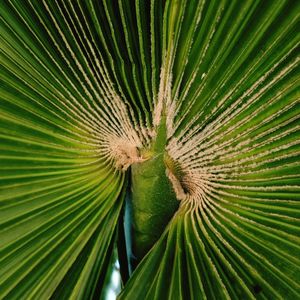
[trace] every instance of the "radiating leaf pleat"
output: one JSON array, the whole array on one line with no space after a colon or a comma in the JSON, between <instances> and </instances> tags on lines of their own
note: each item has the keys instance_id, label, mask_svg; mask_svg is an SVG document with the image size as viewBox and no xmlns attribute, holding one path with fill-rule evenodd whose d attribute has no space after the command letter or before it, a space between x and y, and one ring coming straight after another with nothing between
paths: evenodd
<instances>
[{"instance_id":1,"label":"radiating leaf pleat","mask_svg":"<svg viewBox=\"0 0 300 300\"><path fill-rule=\"evenodd\" d=\"M125 191L125 174L113 168L111 158L105 156L103 138L112 133L116 135L122 131L121 124L125 111L109 103L119 93L114 88L108 71L95 39L95 25L83 22L91 12L86 10L87 3L60 2L2 1L1 6L1 34L0 145L0 229L1 233L0 244L0 298L18 299L83 298L100 297L115 245L116 231Z\"/></svg>"},{"instance_id":2,"label":"radiating leaf pleat","mask_svg":"<svg viewBox=\"0 0 300 300\"><path fill-rule=\"evenodd\" d=\"M170 71L172 78L172 98L169 102L175 107L174 118L169 124L170 128L168 151L172 158L180 164L186 173L187 189L191 186L191 192L169 224L161 238L141 263L121 294L120 299L291 299L299 297L299 260L300 256L299 223L299 74L299 36L296 29L299 19L299 5L290 1L260 2L220 1L168 1L164 18L164 50L169 56Z\"/></svg>"},{"instance_id":3,"label":"radiating leaf pleat","mask_svg":"<svg viewBox=\"0 0 300 300\"><path fill-rule=\"evenodd\" d=\"M119 299L137 299L142 296L148 299L157 299L161 297L172 299L206 298L211 299L253 299L260 298L264 299L297 297L298 291L297 275L299 271L299 249L294 243L295 250L281 252L280 245L284 246L288 241L282 240L279 244L276 235L273 240L266 236L271 236L272 228L258 230L259 226L252 226L252 233L249 226L241 227L242 221L236 221L242 217L232 215L229 220L225 213L218 212L206 205L198 210L192 211L187 207L182 207L174 218L159 242L154 247L139 266ZM291 236L295 243L297 237ZM139 288L142 284L146 289ZM247 225L247 219L242 223Z\"/></svg>"}]
</instances>

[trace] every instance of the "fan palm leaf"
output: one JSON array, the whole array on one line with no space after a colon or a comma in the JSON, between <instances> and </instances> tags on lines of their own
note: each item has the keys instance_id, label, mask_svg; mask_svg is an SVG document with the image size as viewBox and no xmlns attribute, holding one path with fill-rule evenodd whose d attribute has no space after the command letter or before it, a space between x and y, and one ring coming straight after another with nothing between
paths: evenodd
<instances>
[{"instance_id":1,"label":"fan palm leaf","mask_svg":"<svg viewBox=\"0 0 300 300\"><path fill-rule=\"evenodd\" d=\"M300 296L299 200L300 196L299 131L299 26L300 6L298 1L170 1L96 1L92 0L62 1L2 0L0 4L0 77L0 299L95 299L104 297L118 248L124 287L119 297L125 299L296 299Z\"/></svg>"}]
</instances>

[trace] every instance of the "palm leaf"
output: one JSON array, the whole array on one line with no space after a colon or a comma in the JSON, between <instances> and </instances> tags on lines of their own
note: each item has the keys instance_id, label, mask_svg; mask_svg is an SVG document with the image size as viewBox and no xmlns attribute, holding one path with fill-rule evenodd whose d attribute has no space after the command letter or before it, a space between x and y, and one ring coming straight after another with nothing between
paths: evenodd
<instances>
[{"instance_id":1,"label":"palm leaf","mask_svg":"<svg viewBox=\"0 0 300 300\"><path fill-rule=\"evenodd\" d=\"M300 295L299 190L299 35L298 31L300 7L298 1L92 1L57 1L5 0L0 2L0 54L1 58L0 111L0 287L0 298L15 299L87 299L104 298L118 243L120 259L131 251L121 246L125 197L132 205L132 238L125 234L126 241L133 239L133 251L141 261L124 287L119 299L294 299ZM139 232L146 238L146 242L139 243Z\"/></svg>"}]
</instances>

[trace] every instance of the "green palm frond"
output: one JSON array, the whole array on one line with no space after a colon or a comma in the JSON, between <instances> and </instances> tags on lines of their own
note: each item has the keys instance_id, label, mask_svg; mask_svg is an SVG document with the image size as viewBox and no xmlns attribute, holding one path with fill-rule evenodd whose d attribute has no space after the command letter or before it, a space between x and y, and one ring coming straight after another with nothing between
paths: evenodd
<instances>
[{"instance_id":1,"label":"green palm frond","mask_svg":"<svg viewBox=\"0 0 300 300\"><path fill-rule=\"evenodd\" d=\"M118 250L124 286L119 299L297 299L300 294L300 244L299 215L300 183L299 29L300 3L296 1L223 1L169 0L165 1L25 0L2 0L0 7L0 299L101 299L105 297L108 282Z\"/></svg>"}]
</instances>

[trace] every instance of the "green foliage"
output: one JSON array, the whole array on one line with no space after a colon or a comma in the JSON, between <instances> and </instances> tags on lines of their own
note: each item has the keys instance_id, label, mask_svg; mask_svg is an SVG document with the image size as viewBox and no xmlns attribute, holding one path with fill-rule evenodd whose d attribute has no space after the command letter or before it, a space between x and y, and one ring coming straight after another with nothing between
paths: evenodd
<instances>
[{"instance_id":1,"label":"green foliage","mask_svg":"<svg viewBox=\"0 0 300 300\"><path fill-rule=\"evenodd\" d=\"M99 299L104 298L118 243L120 259L127 255L120 245L123 237L124 202L127 195L132 206L132 229L133 252L140 262L120 294L120 299L298 299L300 292L300 246L299 213L300 185L299 26L300 2L291 0L257 1L153 0L149 1L69 0L1 0L0 8L0 299Z\"/></svg>"}]
</instances>

